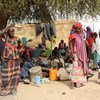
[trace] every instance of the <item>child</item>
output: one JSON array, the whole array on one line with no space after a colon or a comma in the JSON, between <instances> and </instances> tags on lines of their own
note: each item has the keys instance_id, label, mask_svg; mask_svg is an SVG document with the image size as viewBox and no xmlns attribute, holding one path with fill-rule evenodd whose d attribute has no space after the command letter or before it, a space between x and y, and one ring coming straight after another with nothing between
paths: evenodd
<instances>
[{"instance_id":1,"label":"child","mask_svg":"<svg viewBox=\"0 0 100 100\"><path fill-rule=\"evenodd\" d=\"M29 69L33 67L33 64L29 61L27 60L29 59L27 55L26 54L24 60L26 61L23 61L22 68L21 67L20 77L22 81L26 84L29 84L30 82L30 78Z\"/></svg>"}]
</instances>

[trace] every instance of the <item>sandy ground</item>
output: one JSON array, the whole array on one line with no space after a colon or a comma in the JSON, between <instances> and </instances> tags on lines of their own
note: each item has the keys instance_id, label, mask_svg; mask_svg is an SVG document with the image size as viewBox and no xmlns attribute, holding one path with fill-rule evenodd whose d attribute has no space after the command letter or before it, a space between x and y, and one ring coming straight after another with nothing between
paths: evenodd
<instances>
[{"instance_id":1,"label":"sandy ground","mask_svg":"<svg viewBox=\"0 0 100 100\"><path fill-rule=\"evenodd\" d=\"M100 100L100 84L97 83L97 72L94 72L95 76L94 74L94 77L90 78L88 83L86 83L86 85L80 88L71 89L69 88L70 84L71 83L67 81L65 82L53 82L45 84L41 84L41 86L39 87L34 86L30 85L26 85L22 83L19 83L18 90L17 94L15 96L11 96L10 94L10 96L0 97L0 100Z\"/></svg>"}]
</instances>

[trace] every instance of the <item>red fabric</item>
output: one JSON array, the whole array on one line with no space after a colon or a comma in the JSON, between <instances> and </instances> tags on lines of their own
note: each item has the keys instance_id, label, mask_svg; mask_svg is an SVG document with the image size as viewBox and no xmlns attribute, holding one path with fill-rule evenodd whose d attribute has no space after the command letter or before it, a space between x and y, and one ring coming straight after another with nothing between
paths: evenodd
<instances>
[{"instance_id":1,"label":"red fabric","mask_svg":"<svg viewBox=\"0 0 100 100\"><path fill-rule=\"evenodd\" d=\"M30 51L34 50L31 48L27 48L26 51L26 55L28 56L29 60L31 59L30 55Z\"/></svg>"},{"instance_id":2,"label":"red fabric","mask_svg":"<svg viewBox=\"0 0 100 100\"><path fill-rule=\"evenodd\" d=\"M79 22L78 22L74 24L74 27L77 28L82 28L82 24Z\"/></svg>"},{"instance_id":3,"label":"red fabric","mask_svg":"<svg viewBox=\"0 0 100 100\"><path fill-rule=\"evenodd\" d=\"M71 34L70 33L69 39L69 43L73 40L75 39L75 33ZM72 44L73 54L74 52L74 46Z\"/></svg>"},{"instance_id":4,"label":"red fabric","mask_svg":"<svg viewBox=\"0 0 100 100\"><path fill-rule=\"evenodd\" d=\"M95 33L91 32L90 31L90 35Z\"/></svg>"},{"instance_id":5,"label":"red fabric","mask_svg":"<svg viewBox=\"0 0 100 100\"><path fill-rule=\"evenodd\" d=\"M69 42L74 39L75 39L75 34L73 33L74 34L70 34L69 38Z\"/></svg>"},{"instance_id":6,"label":"red fabric","mask_svg":"<svg viewBox=\"0 0 100 100\"><path fill-rule=\"evenodd\" d=\"M92 37L89 37L88 42L90 48L92 49L92 45L94 40Z\"/></svg>"},{"instance_id":7,"label":"red fabric","mask_svg":"<svg viewBox=\"0 0 100 100\"><path fill-rule=\"evenodd\" d=\"M9 43L5 43L5 47L6 46L13 48L13 49L17 49L17 46L13 45L12 45Z\"/></svg>"},{"instance_id":8,"label":"red fabric","mask_svg":"<svg viewBox=\"0 0 100 100\"><path fill-rule=\"evenodd\" d=\"M19 82L20 74L20 60L19 59L15 60L10 60L4 59L3 62L1 74L2 79L1 83L1 87L0 96L5 96L11 94L13 94L16 90L17 92L17 87Z\"/></svg>"}]
</instances>

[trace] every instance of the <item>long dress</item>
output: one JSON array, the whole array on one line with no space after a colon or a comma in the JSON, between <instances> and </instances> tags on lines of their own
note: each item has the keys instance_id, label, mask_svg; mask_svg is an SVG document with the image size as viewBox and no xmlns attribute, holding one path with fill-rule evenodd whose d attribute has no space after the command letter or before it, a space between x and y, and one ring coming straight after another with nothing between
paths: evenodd
<instances>
[{"instance_id":1,"label":"long dress","mask_svg":"<svg viewBox=\"0 0 100 100\"><path fill-rule=\"evenodd\" d=\"M11 39L8 37L6 39L5 45L2 56L2 61L1 76L2 79L1 84L1 89L0 94L1 96L5 96L11 94L12 94L17 91L17 88L20 76L20 64L19 53L18 48L17 50L19 38L15 37Z\"/></svg>"},{"instance_id":2,"label":"long dress","mask_svg":"<svg viewBox=\"0 0 100 100\"><path fill-rule=\"evenodd\" d=\"M97 66L100 60L100 40L99 35L93 43L92 48L93 58L94 64L94 68L97 68Z\"/></svg>"},{"instance_id":3,"label":"long dress","mask_svg":"<svg viewBox=\"0 0 100 100\"><path fill-rule=\"evenodd\" d=\"M83 85L86 81L86 76L88 73L87 58L86 48L83 36L82 34L72 33L74 34L71 34L69 38L71 43L74 44L72 45L73 47L73 51L72 49L73 53L73 58L74 56L72 71L73 69L71 76L71 82L76 84L77 85ZM73 39L75 41L72 43Z\"/></svg>"}]
</instances>

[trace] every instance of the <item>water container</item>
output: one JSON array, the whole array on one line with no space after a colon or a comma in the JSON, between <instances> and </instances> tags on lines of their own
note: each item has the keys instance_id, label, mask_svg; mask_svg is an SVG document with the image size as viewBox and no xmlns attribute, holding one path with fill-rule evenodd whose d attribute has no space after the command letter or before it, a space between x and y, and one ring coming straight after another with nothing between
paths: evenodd
<instances>
[{"instance_id":1,"label":"water container","mask_svg":"<svg viewBox=\"0 0 100 100\"><path fill-rule=\"evenodd\" d=\"M54 69L55 68L50 68L49 73L49 78L51 81L55 81L58 80L57 74L58 70L56 68Z\"/></svg>"},{"instance_id":2,"label":"water container","mask_svg":"<svg viewBox=\"0 0 100 100\"><path fill-rule=\"evenodd\" d=\"M41 82L41 77L39 76L35 76L35 84L39 86Z\"/></svg>"}]
</instances>

